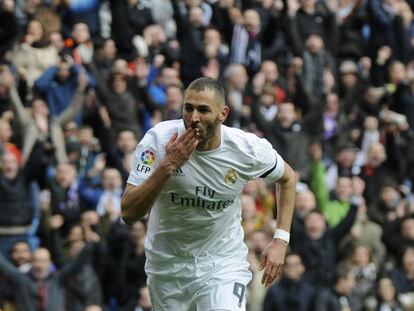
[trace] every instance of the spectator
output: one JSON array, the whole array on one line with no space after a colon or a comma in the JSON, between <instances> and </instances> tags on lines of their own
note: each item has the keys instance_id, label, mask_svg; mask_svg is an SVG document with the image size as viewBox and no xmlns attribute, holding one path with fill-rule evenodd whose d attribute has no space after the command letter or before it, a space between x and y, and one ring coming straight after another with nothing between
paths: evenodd
<instances>
[{"instance_id":1,"label":"spectator","mask_svg":"<svg viewBox=\"0 0 414 311\"><path fill-rule=\"evenodd\" d=\"M399 294L411 292L414 292L414 286L413 282L414 278L414 247L406 247L402 254L401 259L401 263L400 267L395 268L390 274L390 276L394 283Z\"/></svg>"},{"instance_id":2,"label":"spectator","mask_svg":"<svg viewBox=\"0 0 414 311\"><path fill-rule=\"evenodd\" d=\"M32 202L31 189L31 182L36 180L41 181L44 174L44 165L42 165L42 151L40 146L35 146L26 164L22 167L19 166L16 156L10 152L6 152L2 157L0 175L0 196L2 199L2 206L0 210L1 215L0 219L0 249L3 254L8 254L11 246L16 241L26 238L29 234L29 230L34 217L34 210Z\"/></svg>"},{"instance_id":3,"label":"spectator","mask_svg":"<svg viewBox=\"0 0 414 311\"><path fill-rule=\"evenodd\" d=\"M326 288L321 290L317 295L315 302L315 309L323 311L324 310L338 310L345 309L356 311L361 310L361 308L351 295L352 290L355 285L355 277L353 273L345 268L338 268L335 272L334 282L333 288Z\"/></svg>"},{"instance_id":4,"label":"spectator","mask_svg":"<svg viewBox=\"0 0 414 311\"><path fill-rule=\"evenodd\" d=\"M22 39L21 43L17 45L13 51L13 63L19 73L21 78L25 81L30 88L32 87L34 83L43 73L50 66L56 65L58 61L58 57L56 48L50 44L45 36L45 32L41 23L37 20L31 20L28 24Z\"/></svg>"},{"instance_id":5,"label":"spectator","mask_svg":"<svg viewBox=\"0 0 414 311\"><path fill-rule=\"evenodd\" d=\"M305 269L300 256L294 253L287 254L284 270L281 278L278 283L272 286L267 292L263 307L263 311L280 310L297 310L299 311L312 310L313 302L316 291L314 287L303 279L303 276Z\"/></svg>"},{"instance_id":6,"label":"spectator","mask_svg":"<svg viewBox=\"0 0 414 311\"><path fill-rule=\"evenodd\" d=\"M398 311L402 311L403 307L401 303L398 298L398 293L396 289L395 285L391 279L387 277L382 277L378 280L377 285L376 294L373 299L366 301L366 309L369 311L379 310L384 309L388 309Z\"/></svg>"},{"instance_id":7,"label":"spectator","mask_svg":"<svg viewBox=\"0 0 414 311\"><path fill-rule=\"evenodd\" d=\"M0 253L0 271L10 277L16 289L14 293L17 310L25 310L30 311L38 308L46 310L64 310L65 301L64 296L63 282L75 273L87 258L89 252L91 251L92 245L84 249L86 250L74 261L67 265L61 271L56 271L52 263L49 251L44 248L37 249L33 254L32 269L32 273L26 275L22 273L9 262Z\"/></svg>"},{"instance_id":8,"label":"spectator","mask_svg":"<svg viewBox=\"0 0 414 311\"><path fill-rule=\"evenodd\" d=\"M318 143L311 146L311 156L313 160L312 168L311 169L312 173L311 186L313 191L314 191L318 206L321 211L325 216L330 226L335 227L348 213L350 206L350 201L354 193L352 182L352 179L348 176L340 176L337 180L335 190L332 196L330 194L326 184L325 174L325 168L323 162L321 161L322 153L321 147Z\"/></svg>"},{"instance_id":9,"label":"spectator","mask_svg":"<svg viewBox=\"0 0 414 311\"><path fill-rule=\"evenodd\" d=\"M349 231L354 222L358 205L352 205L345 218L334 228L328 228L325 217L320 212L314 211L310 212L306 217L302 226L300 223L294 223L293 232L292 250L300 254L306 268L305 279L318 287L323 286L329 286L333 276L333 271L337 257L336 246Z\"/></svg>"}]
</instances>

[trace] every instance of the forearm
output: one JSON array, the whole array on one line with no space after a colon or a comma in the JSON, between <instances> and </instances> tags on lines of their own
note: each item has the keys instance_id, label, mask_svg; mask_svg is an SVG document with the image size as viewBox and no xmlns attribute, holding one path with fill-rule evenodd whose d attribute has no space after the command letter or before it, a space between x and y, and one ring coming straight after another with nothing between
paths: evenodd
<instances>
[{"instance_id":1,"label":"forearm","mask_svg":"<svg viewBox=\"0 0 414 311\"><path fill-rule=\"evenodd\" d=\"M277 228L290 232L294 208L295 195L296 191L296 180L295 175L293 171L290 166L285 163L285 171L280 182L277 184L279 185L278 189L280 194L279 197L277 217Z\"/></svg>"},{"instance_id":2,"label":"forearm","mask_svg":"<svg viewBox=\"0 0 414 311\"><path fill-rule=\"evenodd\" d=\"M10 96L12 104L17 116L18 121L20 122L21 126L26 127L28 127L33 121L24 107L22 103L19 95L17 89L13 85L10 89Z\"/></svg>"},{"instance_id":3,"label":"forearm","mask_svg":"<svg viewBox=\"0 0 414 311\"><path fill-rule=\"evenodd\" d=\"M146 181L137 187L127 188L123 196L121 204L122 213L122 217L127 224L131 224L135 222L146 215L153 205L174 171L174 166L169 164L166 162L162 162L158 168L154 172Z\"/></svg>"}]
</instances>

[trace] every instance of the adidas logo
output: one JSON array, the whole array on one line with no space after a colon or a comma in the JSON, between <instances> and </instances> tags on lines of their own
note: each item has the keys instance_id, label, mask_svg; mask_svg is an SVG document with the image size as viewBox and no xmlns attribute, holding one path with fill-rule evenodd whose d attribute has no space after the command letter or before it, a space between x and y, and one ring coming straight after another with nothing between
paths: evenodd
<instances>
[{"instance_id":1,"label":"adidas logo","mask_svg":"<svg viewBox=\"0 0 414 311\"><path fill-rule=\"evenodd\" d=\"M175 171L174 169L173 176L180 176L184 177L186 175L182 172L184 171L180 168L177 168Z\"/></svg>"}]
</instances>

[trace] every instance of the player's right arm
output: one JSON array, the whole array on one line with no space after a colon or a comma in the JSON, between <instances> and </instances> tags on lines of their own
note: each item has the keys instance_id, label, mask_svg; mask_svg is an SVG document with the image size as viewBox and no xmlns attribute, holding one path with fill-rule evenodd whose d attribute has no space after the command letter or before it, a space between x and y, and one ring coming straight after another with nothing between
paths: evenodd
<instances>
[{"instance_id":1,"label":"player's right arm","mask_svg":"<svg viewBox=\"0 0 414 311\"><path fill-rule=\"evenodd\" d=\"M191 154L197 146L199 133L197 129L188 128L182 136L178 137L176 132L165 147L165 156L151 175L143 182L136 186L128 183L124 192L121 203L122 217L127 224L132 224L146 215L153 205L171 176L175 170L183 165L190 158Z\"/></svg>"}]
</instances>

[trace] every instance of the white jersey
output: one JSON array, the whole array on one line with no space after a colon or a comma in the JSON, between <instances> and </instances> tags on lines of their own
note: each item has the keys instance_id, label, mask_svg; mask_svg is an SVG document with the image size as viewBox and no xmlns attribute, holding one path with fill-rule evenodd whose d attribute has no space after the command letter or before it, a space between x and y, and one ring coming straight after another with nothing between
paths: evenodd
<instances>
[{"instance_id":1,"label":"white jersey","mask_svg":"<svg viewBox=\"0 0 414 311\"><path fill-rule=\"evenodd\" d=\"M265 178L270 182L275 182L282 176L284 169L284 162L268 141L241 130L221 125L221 142L219 148L208 151L194 151L188 161L173 173L151 210L146 243L146 253L148 261L160 262L180 258L186 259L209 255L211 256L232 257L241 262L246 263L247 248L243 241L244 236L241 224L241 196L243 188L248 181L261 177ZM166 145L174 133L182 134L185 130L183 119L162 122L149 130L137 146L128 183L136 186L144 182L157 167L164 157Z\"/></svg>"}]
</instances>

